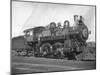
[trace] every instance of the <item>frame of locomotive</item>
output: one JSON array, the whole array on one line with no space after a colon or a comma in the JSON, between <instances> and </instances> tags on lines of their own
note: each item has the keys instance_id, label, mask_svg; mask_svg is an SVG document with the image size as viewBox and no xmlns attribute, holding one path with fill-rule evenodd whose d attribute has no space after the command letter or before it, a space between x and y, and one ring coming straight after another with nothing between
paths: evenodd
<instances>
[{"instance_id":1,"label":"frame of locomotive","mask_svg":"<svg viewBox=\"0 0 100 75\"><path fill-rule=\"evenodd\" d=\"M25 40L25 46L26 48L20 52L24 51L23 52L22 55L27 56L32 56L30 55L37 57L59 58L63 59L65 58L69 59L82 60L86 60L87 50L86 52L87 48L87 44L86 42L88 38L91 33L91 31L89 31L87 26L85 24L83 20L85 18L81 15L79 15L75 14L73 18L74 20L75 26L70 26L70 22L67 20L64 21L64 25L62 27L61 23L57 23L57 25L55 22L51 22L49 25L44 27L45 26L40 26L28 29L27 29L23 31Z\"/></svg>"}]
</instances>

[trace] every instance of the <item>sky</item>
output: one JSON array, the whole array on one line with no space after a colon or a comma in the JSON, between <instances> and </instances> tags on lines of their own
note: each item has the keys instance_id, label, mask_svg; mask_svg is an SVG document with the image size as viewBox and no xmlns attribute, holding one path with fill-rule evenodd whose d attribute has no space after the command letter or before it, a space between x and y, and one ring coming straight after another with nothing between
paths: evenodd
<instances>
[{"instance_id":1,"label":"sky","mask_svg":"<svg viewBox=\"0 0 100 75\"><path fill-rule=\"evenodd\" d=\"M70 26L73 26L74 22L73 15L82 15L84 18L84 22L87 26L91 32L91 36L90 34L88 41L95 41L95 7L93 6L85 6L75 5L61 4L57 4L45 3L29 2L24 2L12 1L12 37L19 36L19 35L23 35L23 30L30 28L32 28L38 26L45 26L49 24L51 22L61 22L63 26L63 22L66 20L69 20L70 22Z\"/></svg>"}]
</instances>

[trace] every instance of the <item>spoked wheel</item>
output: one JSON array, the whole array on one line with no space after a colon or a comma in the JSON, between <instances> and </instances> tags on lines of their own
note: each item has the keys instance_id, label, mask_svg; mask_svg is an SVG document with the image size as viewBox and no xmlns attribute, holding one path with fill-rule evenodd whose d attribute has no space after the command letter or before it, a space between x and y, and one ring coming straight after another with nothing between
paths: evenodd
<instances>
[{"instance_id":1,"label":"spoked wheel","mask_svg":"<svg viewBox=\"0 0 100 75\"><path fill-rule=\"evenodd\" d=\"M64 58L63 48L63 44L59 42L58 42L53 45L53 49L54 53L53 52L54 57L60 58Z\"/></svg>"},{"instance_id":2,"label":"spoked wheel","mask_svg":"<svg viewBox=\"0 0 100 75\"><path fill-rule=\"evenodd\" d=\"M33 53L32 49L27 49L27 55L28 57L33 56L34 53Z\"/></svg>"},{"instance_id":3,"label":"spoked wheel","mask_svg":"<svg viewBox=\"0 0 100 75\"><path fill-rule=\"evenodd\" d=\"M50 55L52 51L51 46L52 48L51 44L47 43L43 44L40 48L40 52L41 56L46 57Z\"/></svg>"}]
</instances>

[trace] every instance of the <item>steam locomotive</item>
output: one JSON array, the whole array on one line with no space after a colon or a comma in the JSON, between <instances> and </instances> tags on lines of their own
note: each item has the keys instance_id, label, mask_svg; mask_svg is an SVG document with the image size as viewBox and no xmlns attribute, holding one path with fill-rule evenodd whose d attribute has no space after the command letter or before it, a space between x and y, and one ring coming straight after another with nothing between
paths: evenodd
<instances>
[{"instance_id":1,"label":"steam locomotive","mask_svg":"<svg viewBox=\"0 0 100 75\"><path fill-rule=\"evenodd\" d=\"M70 26L70 22L67 20L64 21L64 25L62 26L60 22L56 24L55 22L52 22L48 25L46 27L40 26L37 27L24 30L25 36L24 34L25 41L26 39L25 45L29 47L30 47L31 50L31 51L35 57L44 57L61 58L74 59L79 60L83 60L85 56L86 55L84 55L87 49L86 48L87 45L86 42L89 36L90 32L87 27L84 23L84 18L82 16L74 15L74 26ZM30 51L30 50L27 50L27 52Z\"/></svg>"}]
</instances>

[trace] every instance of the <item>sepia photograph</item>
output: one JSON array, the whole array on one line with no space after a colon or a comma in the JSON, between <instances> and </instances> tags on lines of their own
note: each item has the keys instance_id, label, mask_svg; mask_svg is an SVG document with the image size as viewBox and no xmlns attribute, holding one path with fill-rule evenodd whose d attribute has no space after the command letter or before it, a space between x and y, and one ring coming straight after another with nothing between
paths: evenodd
<instances>
[{"instance_id":1,"label":"sepia photograph","mask_svg":"<svg viewBox=\"0 0 100 75\"><path fill-rule=\"evenodd\" d=\"M87 70L91 70L96 69L96 6L94 5L86 5L76 4L58 3L46 2L28 1L12 0L11 3L11 73L12 75L23 74L45 73L55 72L74 71Z\"/></svg>"}]
</instances>

